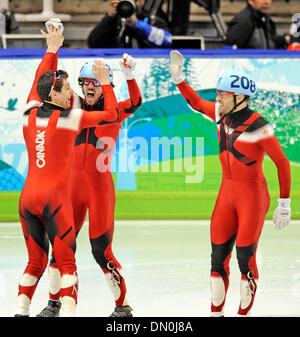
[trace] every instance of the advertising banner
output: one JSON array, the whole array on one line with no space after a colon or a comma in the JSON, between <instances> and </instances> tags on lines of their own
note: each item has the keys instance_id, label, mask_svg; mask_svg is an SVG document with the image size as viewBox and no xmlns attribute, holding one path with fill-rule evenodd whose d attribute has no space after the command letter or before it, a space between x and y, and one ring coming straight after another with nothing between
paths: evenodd
<instances>
[{"instance_id":1,"label":"advertising banner","mask_svg":"<svg viewBox=\"0 0 300 337\"><path fill-rule=\"evenodd\" d=\"M135 73L143 98L143 105L130 117L124 121L113 155L111 168L117 191L156 192L197 192L217 193L221 180L221 169L218 157L218 146L216 124L190 108L171 79L169 70L170 62L168 57L149 58L145 55L137 58ZM250 58L186 57L184 67L185 80L206 100L215 101L216 96L215 85L219 75L230 69L247 72L256 82L258 89L257 93L250 101L250 108L260 113L271 124L280 143L291 164L292 176L292 192L300 192L300 78L296 73L300 66L300 58L268 58L262 57ZM20 191L24 183L28 167L27 153L22 134L22 115L33 80L40 59L0 59L1 72L0 77L0 191ZM77 81L81 66L89 59L86 57L60 58L58 68L66 70L69 74L69 80L76 93L83 95ZM112 68L117 101L125 100L129 97L127 86L119 67L119 57L103 59ZM279 187L276 168L273 162L266 156L264 163L264 172L267 179L269 191L278 193Z\"/></svg>"}]
</instances>

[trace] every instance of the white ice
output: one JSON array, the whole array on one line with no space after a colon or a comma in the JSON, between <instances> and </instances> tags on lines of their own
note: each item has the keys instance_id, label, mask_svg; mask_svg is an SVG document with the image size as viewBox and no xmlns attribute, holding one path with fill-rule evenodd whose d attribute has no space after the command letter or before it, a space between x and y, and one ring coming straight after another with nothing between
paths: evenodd
<instances>
[{"instance_id":1,"label":"white ice","mask_svg":"<svg viewBox=\"0 0 300 337\"><path fill-rule=\"evenodd\" d=\"M114 254L123 267L130 303L134 310L134 316L141 317L210 317L210 244L209 221L150 221L129 221L116 221L113 248ZM278 232L269 221L265 224L259 244L257 258L260 275L252 316L300 316L300 221L292 221L289 226ZM85 224L77 240L77 251L76 255L79 278L79 291L77 316L90 316L107 317L114 310L114 300L101 270L92 257L88 235L88 223ZM0 316L14 316L17 296L18 283L27 262L27 254L20 223L0 223ZM236 316L239 304L239 290L240 276L234 249L231 260L230 284L225 309L225 316ZM48 302L48 276L45 272L34 295L31 306L31 316L38 314Z\"/></svg>"}]
</instances>

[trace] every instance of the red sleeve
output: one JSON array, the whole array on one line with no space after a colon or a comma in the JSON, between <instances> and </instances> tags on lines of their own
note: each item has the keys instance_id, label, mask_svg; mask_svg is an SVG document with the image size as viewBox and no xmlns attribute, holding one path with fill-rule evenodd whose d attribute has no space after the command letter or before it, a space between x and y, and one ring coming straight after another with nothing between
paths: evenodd
<instances>
[{"instance_id":1,"label":"red sleeve","mask_svg":"<svg viewBox=\"0 0 300 337\"><path fill-rule=\"evenodd\" d=\"M277 168L279 182L280 188L280 198L289 198L290 195L291 181L290 164L283 151L275 135L272 136L258 142L258 143L264 150L274 162Z\"/></svg>"},{"instance_id":2,"label":"red sleeve","mask_svg":"<svg viewBox=\"0 0 300 337\"><path fill-rule=\"evenodd\" d=\"M129 117L130 116L141 106L142 102L142 98L140 90L137 83L135 79L131 80L128 80L127 82L129 94L130 98L124 101L118 103L118 105L120 113L120 119L118 120L122 121Z\"/></svg>"},{"instance_id":3,"label":"red sleeve","mask_svg":"<svg viewBox=\"0 0 300 337\"><path fill-rule=\"evenodd\" d=\"M186 82L184 81L177 85L177 86L183 96L191 107L196 110L204 114L210 118L215 121L215 107L216 103L212 102L202 99L196 91L190 87L190 85Z\"/></svg>"},{"instance_id":4,"label":"red sleeve","mask_svg":"<svg viewBox=\"0 0 300 337\"><path fill-rule=\"evenodd\" d=\"M37 83L39 78L44 72L53 70L55 71L57 70L58 56L58 51L56 54L48 52L46 52L35 74L34 82L27 100L27 103L34 100L42 102L37 92Z\"/></svg>"},{"instance_id":5,"label":"red sleeve","mask_svg":"<svg viewBox=\"0 0 300 337\"><path fill-rule=\"evenodd\" d=\"M111 85L102 85L103 94L104 98L104 111L89 111L83 110L82 116L80 122L79 128L80 130L85 128L97 126L97 125L108 122L109 123L117 122L119 119L119 112L115 95L113 89Z\"/></svg>"}]
</instances>

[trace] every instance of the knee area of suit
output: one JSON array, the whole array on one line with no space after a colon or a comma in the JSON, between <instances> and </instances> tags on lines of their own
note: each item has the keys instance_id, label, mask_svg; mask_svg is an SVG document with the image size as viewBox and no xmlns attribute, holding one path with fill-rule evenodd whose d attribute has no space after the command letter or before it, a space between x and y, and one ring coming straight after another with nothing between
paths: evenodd
<instances>
[{"instance_id":1,"label":"knee area of suit","mask_svg":"<svg viewBox=\"0 0 300 337\"><path fill-rule=\"evenodd\" d=\"M22 275L22 276L19 283L21 287L22 286L27 287L31 287L35 285L38 280L40 276L38 275L31 274L27 272Z\"/></svg>"},{"instance_id":2,"label":"knee area of suit","mask_svg":"<svg viewBox=\"0 0 300 337\"><path fill-rule=\"evenodd\" d=\"M106 258L105 259L104 250L100 248L102 247L92 247L92 253L94 258L98 265L102 268L106 268L107 262L108 262Z\"/></svg>"},{"instance_id":3,"label":"knee area of suit","mask_svg":"<svg viewBox=\"0 0 300 337\"><path fill-rule=\"evenodd\" d=\"M219 248L214 248L211 255L211 260L212 262L217 264L220 263L222 264L224 261L226 257L226 253L227 253L225 249L222 249L222 247L217 247Z\"/></svg>"},{"instance_id":4,"label":"knee area of suit","mask_svg":"<svg viewBox=\"0 0 300 337\"><path fill-rule=\"evenodd\" d=\"M211 255L211 261L212 271L222 274L224 270L224 264L228 255L228 251L225 247L219 246L218 247L214 247L214 248Z\"/></svg>"},{"instance_id":5,"label":"knee area of suit","mask_svg":"<svg viewBox=\"0 0 300 337\"><path fill-rule=\"evenodd\" d=\"M249 262L251 258L255 253L254 247L251 245L252 246L240 247L236 247L237 258L239 267L241 272L246 275L249 271Z\"/></svg>"},{"instance_id":6,"label":"knee area of suit","mask_svg":"<svg viewBox=\"0 0 300 337\"><path fill-rule=\"evenodd\" d=\"M30 262L27 267L26 270L26 272L30 274L35 276L36 278L40 278L43 274L46 268L48 263L48 259L46 258L45 258L35 263Z\"/></svg>"}]
</instances>

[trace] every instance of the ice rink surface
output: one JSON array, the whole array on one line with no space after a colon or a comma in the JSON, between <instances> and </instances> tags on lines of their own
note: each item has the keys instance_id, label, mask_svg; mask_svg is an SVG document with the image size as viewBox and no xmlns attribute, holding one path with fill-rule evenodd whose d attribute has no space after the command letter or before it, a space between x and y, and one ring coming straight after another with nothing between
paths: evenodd
<instances>
[{"instance_id":1,"label":"ice rink surface","mask_svg":"<svg viewBox=\"0 0 300 337\"><path fill-rule=\"evenodd\" d=\"M122 265L130 302L135 317L210 317L210 244L209 221L150 221L116 221L113 248L114 254ZM261 237L257 253L257 259L260 276L256 298L251 316L267 316L300 317L300 221L292 221L287 228L277 232L271 222L266 222ZM114 309L113 297L101 270L92 257L88 235L88 223L86 223L78 237L76 255L79 279L79 288L77 316L90 317L107 317ZM14 316L17 294L18 283L27 262L27 253L20 223L0 223L0 317L9 317ZM225 309L225 316L236 316L239 304L239 293L240 275L234 250L232 256L230 282ZM45 272L34 295L31 307L31 316L38 314L48 301L48 276Z\"/></svg>"}]
</instances>

